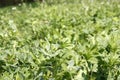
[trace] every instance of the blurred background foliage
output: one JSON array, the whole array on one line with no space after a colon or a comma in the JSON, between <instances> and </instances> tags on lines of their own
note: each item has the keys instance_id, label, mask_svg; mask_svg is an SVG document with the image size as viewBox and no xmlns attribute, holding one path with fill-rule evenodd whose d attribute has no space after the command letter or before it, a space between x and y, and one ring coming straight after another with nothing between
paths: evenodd
<instances>
[{"instance_id":1,"label":"blurred background foliage","mask_svg":"<svg viewBox=\"0 0 120 80\"><path fill-rule=\"evenodd\" d=\"M0 80L120 80L120 22L120 5L119 0L45 0L45 2L24 3L16 5L8 6L0 8Z\"/></svg>"}]
</instances>

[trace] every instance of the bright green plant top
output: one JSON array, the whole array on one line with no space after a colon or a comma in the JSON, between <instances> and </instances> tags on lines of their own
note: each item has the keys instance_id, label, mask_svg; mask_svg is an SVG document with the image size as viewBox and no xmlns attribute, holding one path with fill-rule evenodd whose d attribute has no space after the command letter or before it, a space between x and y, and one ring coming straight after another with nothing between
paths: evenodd
<instances>
[{"instance_id":1,"label":"bright green plant top","mask_svg":"<svg viewBox=\"0 0 120 80\"><path fill-rule=\"evenodd\" d=\"M34 4L36 3L30 4L24 4L17 6L11 6L4 8L0 8L0 80L120 80L120 3L115 1L107 2L103 1L91 0L86 1L86 0L80 1L78 0L71 2L63 0L59 3L50 1L52 3Z\"/></svg>"}]
</instances>

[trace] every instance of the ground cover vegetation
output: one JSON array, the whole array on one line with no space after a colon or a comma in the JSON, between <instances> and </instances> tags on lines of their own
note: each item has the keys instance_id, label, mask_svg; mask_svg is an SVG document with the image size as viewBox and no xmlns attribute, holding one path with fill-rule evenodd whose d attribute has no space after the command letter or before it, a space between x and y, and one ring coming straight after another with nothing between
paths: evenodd
<instances>
[{"instance_id":1,"label":"ground cover vegetation","mask_svg":"<svg viewBox=\"0 0 120 80\"><path fill-rule=\"evenodd\" d=\"M119 0L47 0L43 3L34 3L30 4L24 3L17 6L11 6L5 7L0 8L0 80L120 80L120 4Z\"/></svg>"}]
</instances>

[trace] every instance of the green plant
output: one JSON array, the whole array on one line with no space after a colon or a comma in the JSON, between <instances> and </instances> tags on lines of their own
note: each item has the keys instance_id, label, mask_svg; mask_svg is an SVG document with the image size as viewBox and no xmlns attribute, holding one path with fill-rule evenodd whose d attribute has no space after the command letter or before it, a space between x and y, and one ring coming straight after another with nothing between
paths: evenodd
<instances>
[{"instance_id":1,"label":"green plant","mask_svg":"<svg viewBox=\"0 0 120 80\"><path fill-rule=\"evenodd\" d=\"M51 0L47 1L41 4L37 3L28 4L24 4L17 6L11 6L3 8L0 8L0 80L14 80L12 79L19 80L120 80L120 74L120 38L119 34L120 34L120 9L119 1L113 1L109 2L106 0L105 1L101 0L88 0L90 1L82 0L55 0Z\"/></svg>"}]
</instances>

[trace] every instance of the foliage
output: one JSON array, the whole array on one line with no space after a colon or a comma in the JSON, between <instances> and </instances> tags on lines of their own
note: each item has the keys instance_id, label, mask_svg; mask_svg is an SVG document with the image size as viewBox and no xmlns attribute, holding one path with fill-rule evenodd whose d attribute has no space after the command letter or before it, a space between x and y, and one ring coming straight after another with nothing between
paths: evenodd
<instances>
[{"instance_id":1,"label":"foliage","mask_svg":"<svg viewBox=\"0 0 120 80\"><path fill-rule=\"evenodd\" d=\"M58 3L50 1L52 2L39 4L38 3L28 4L24 4L17 6L12 6L0 9L0 80L120 80L120 22L120 6L119 2L113 1L109 2L105 1L89 0L88 2L85 0L73 0L74 2L62 0Z\"/></svg>"}]
</instances>

